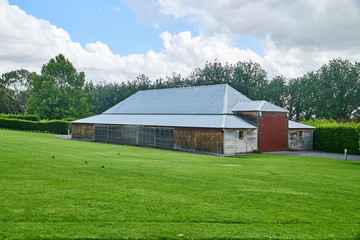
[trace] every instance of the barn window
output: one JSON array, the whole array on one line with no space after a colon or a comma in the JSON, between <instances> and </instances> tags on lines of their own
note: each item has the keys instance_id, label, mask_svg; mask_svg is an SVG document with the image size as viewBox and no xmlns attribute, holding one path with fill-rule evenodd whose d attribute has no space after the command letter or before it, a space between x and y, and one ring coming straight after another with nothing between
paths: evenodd
<instances>
[{"instance_id":1,"label":"barn window","mask_svg":"<svg viewBox=\"0 0 360 240\"><path fill-rule=\"evenodd\" d=\"M299 131L299 140L302 140L303 138L303 131Z\"/></svg>"},{"instance_id":2,"label":"barn window","mask_svg":"<svg viewBox=\"0 0 360 240\"><path fill-rule=\"evenodd\" d=\"M238 135L239 139L244 139L244 131L239 131L239 137Z\"/></svg>"}]
</instances>

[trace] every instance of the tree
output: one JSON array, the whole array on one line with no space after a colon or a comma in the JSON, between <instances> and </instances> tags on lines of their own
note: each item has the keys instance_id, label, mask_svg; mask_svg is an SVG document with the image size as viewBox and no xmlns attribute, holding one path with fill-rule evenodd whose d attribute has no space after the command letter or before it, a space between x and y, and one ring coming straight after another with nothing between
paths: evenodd
<instances>
[{"instance_id":1,"label":"tree","mask_svg":"<svg viewBox=\"0 0 360 240\"><path fill-rule=\"evenodd\" d=\"M318 103L319 96L318 94L319 92L316 85L317 74L313 72L309 72L309 73L301 77L290 80L288 86L288 99L286 102L287 108L290 112L290 119L299 120L308 119L316 115L316 106Z\"/></svg>"},{"instance_id":2,"label":"tree","mask_svg":"<svg viewBox=\"0 0 360 240\"><path fill-rule=\"evenodd\" d=\"M262 89L266 86L267 82L267 75L265 70L261 68L259 64L251 61L247 62L240 62L240 61L235 64L227 64L223 65L216 61L212 63L207 62L204 68L197 68L190 76L189 81L189 85L193 86L199 85L228 84L249 98L254 100L259 99L263 99Z\"/></svg>"},{"instance_id":3,"label":"tree","mask_svg":"<svg viewBox=\"0 0 360 240\"><path fill-rule=\"evenodd\" d=\"M95 86L94 87L94 91L93 89L95 99L94 106L94 113L96 114L100 114L111 107L128 97L127 92L127 85L124 83L119 84L117 83L110 83L108 84L104 83L100 83Z\"/></svg>"},{"instance_id":4,"label":"tree","mask_svg":"<svg viewBox=\"0 0 360 240\"><path fill-rule=\"evenodd\" d=\"M289 88L289 100L286 102L290 111L290 117L294 119L308 119L313 117L322 118L332 118L336 119L341 118L345 119L360 118L360 64L356 62L353 64L347 60L337 59L333 59L316 71L310 72L299 78L290 80L288 90Z\"/></svg>"},{"instance_id":5,"label":"tree","mask_svg":"<svg viewBox=\"0 0 360 240\"><path fill-rule=\"evenodd\" d=\"M278 106L282 107L286 107L286 104L288 100L288 87L287 82L288 82L286 78L282 76L275 76L269 83L265 84L262 85L262 92L261 94L262 98Z\"/></svg>"},{"instance_id":6,"label":"tree","mask_svg":"<svg viewBox=\"0 0 360 240\"><path fill-rule=\"evenodd\" d=\"M93 87L92 83L85 83L85 74L82 72L78 73L71 63L64 56L60 54L43 66L41 70L41 75L35 74L31 76L31 82L32 88L30 92L31 96L29 100L29 112L38 115L42 118L53 119L61 119L71 117L80 118L90 116L93 108L93 104L94 96L92 91Z\"/></svg>"},{"instance_id":7,"label":"tree","mask_svg":"<svg viewBox=\"0 0 360 240\"><path fill-rule=\"evenodd\" d=\"M347 60L343 60L339 58L330 61L327 65L323 65L317 72L317 82L318 90L320 95L316 110L316 117L333 118L342 118L349 119L360 115L360 63L356 62L353 64Z\"/></svg>"},{"instance_id":8,"label":"tree","mask_svg":"<svg viewBox=\"0 0 360 240\"><path fill-rule=\"evenodd\" d=\"M19 114L27 114L27 104L29 96L30 86L30 77L33 73L23 69L19 70L12 71L4 74L0 77L0 112L4 113Z\"/></svg>"},{"instance_id":9,"label":"tree","mask_svg":"<svg viewBox=\"0 0 360 240\"><path fill-rule=\"evenodd\" d=\"M215 60L215 62L214 63L208 62L207 61L204 67L205 68L198 68L193 71L190 76L190 81L192 86L210 85L226 83L230 78L231 74L231 68L232 67L227 64L223 65Z\"/></svg>"},{"instance_id":10,"label":"tree","mask_svg":"<svg viewBox=\"0 0 360 240\"><path fill-rule=\"evenodd\" d=\"M260 64L250 61L248 62L238 62L232 66L232 77L230 80L229 84L237 90L249 98L253 100L263 100L264 98L263 93L263 89L268 82L267 78L267 74L265 70L261 68Z\"/></svg>"}]
</instances>

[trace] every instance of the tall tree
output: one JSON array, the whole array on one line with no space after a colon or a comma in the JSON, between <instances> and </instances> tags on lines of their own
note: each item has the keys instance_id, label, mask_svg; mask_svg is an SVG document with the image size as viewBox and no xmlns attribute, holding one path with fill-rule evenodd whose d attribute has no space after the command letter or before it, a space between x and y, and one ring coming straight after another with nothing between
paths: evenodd
<instances>
[{"instance_id":1,"label":"tall tree","mask_svg":"<svg viewBox=\"0 0 360 240\"><path fill-rule=\"evenodd\" d=\"M267 84L267 74L265 70L257 63L251 61L247 62L241 62L241 61L236 63L236 64L232 66L232 77L230 80L229 85L230 85L249 98L253 100L257 100L264 99L262 92L263 87Z\"/></svg>"},{"instance_id":2,"label":"tall tree","mask_svg":"<svg viewBox=\"0 0 360 240\"><path fill-rule=\"evenodd\" d=\"M82 72L78 73L71 63L61 53L43 66L41 71L41 75L34 74L31 78L31 82L32 88L30 92L31 96L29 102L29 112L38 115L43 118L52 119L62 119L68 117L73 117L78 118L90 116L93 109L93 101L94 99L92 91L93 87L92 83L85 83L85 74Z\"/></svg>"},{"instance_id":3,"label":"tall tree","mask_svg":"<svg viewBox=\"0 0 360 240\"><path fill-rule=\"evenodd\" d=\"M103 112L128 97L128 88L126 84L124 83L119 84L119 83L100 83L94 86L94 95L95 99L94 104L94 112L95 114L99 114Z\"/></svg>"},{"instance_id":4,"label":"tall tree","mask_svg":"<svg viewBox=\"0 0 360 240\"><path fill-rule=\"evenodd\" d=\"M347 60L335 59L330 61L319 69L308 73L296 79L292 79L289 83L289 101L287 102L290 112L290 116L294 119L308 119L312 117L323 118L343 118L348 119L360 117L360 64L356 62L353 64Z\"/></svg>"},{"instance_id":5,"label":"tall tree","mask_svg":"<svg viewBox=\"0 0 360 240\"><path fill-rule=\"evenodd\" d=\"M290 119L299 120L308 119L316 115L316 106L318 102L319 97L318 93L319 93L316 85L317 81L317 76L315 72L310 72L305 75L301 77L290 80L288 86L288 97L286 102L287 108L290 112Z\"/></svg>"},{"instance_id":6,"label":"tall tree","mask_svg":"<svg viewBox=\"0 0 360 240\"><path fill-rule=\"evenodd\" d=\"M275 76L271 81L266 84L262 84L262 89L261 95L262 99L266 100L278 106L282 107L286 107L286 103L288 102L288 87L287 83L288 81L285 77L281 76Z\"/></svg>"},{"instance_id":7,"label":"tall tree","mask_svg":"<svg viewBox=\"0 0 360 240\"><path fill-rule=\"evenodd\" d=\"M223 65L216 61L212 63L207 62L203 68L198 68L190 75L189 79L189 83L191 86L198 85L202 85L221 84L226 83L242 93L243 94L253 100L259 99L263 99L262 89L267 83L267 75L265 70L261 68L259 64L251 61L247 62L242 62L240 61L235 64L227 64Z\"/></svg>"},{"instance_id":8,"label":"tall tree","mask_svg":"<svg viewBox=\"0 0 360 240\"><path fill-rule=\"evenodd\" d=\"M12 71L4 74L0 77L0 112L4 113L21 114L27 114L27 104L29 96L30 86L30 77L33 73L23 69L19 70Z\"/></svg>"},{"instance_id":9,"label":"tall tree","mask_svg":"<svg viewBox=\"0 0 360 240\"><path fill-rule=\"evenodd\" d=\"M191 85L195 86L204 85L209 85L226 83L230 78L231 73L231 69L229 65L227 64L223 65L215 60L215 63L207 62L203 68L198 68L193 71L190 76Z\"/></svg>"},{"instance_id":10,"label":"tall tree","mask_svg":"<svg viewBox=\"0 0 360 240\"><path fill-rule=\"evenodd\" d=\"M360 63L356 62L353 64L347 60L338 59L334 59L327 64L322 66L317 72L317 81L318 91L320 94L320 98L317 105L316 112L316 117L333 118L344 118L349 119L356 116L360 116Z\"/></svg>"}]
</instances>

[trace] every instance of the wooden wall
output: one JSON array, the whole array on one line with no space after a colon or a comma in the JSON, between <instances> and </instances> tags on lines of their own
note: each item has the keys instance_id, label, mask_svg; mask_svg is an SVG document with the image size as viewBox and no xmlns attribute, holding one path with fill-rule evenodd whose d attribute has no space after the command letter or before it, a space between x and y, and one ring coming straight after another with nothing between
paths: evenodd
<instances>
[{"instance_id":1,"label":"wooden wall","mask_svg":"<svg viewBox=\"0 0 360 240\"><path fill-rule=\"evenodd\" d=\"M207 129L185 128L175 128L175 149L205 152L208 152L222 154L222 149L223 143L222 145L223 138L221 129Z\"/></svg>"},{"instance_id":2,"label":"wooden wall","mask_svg":"<svg viewBox=\"0 0 360 240\"><path fill-rule=\"evenodd\" d=\"M304 129L296 129L290 130L289 128L289 137L288 135L289 143L289 149L294 150L312 150L313 148L313 132L312 130Z\"/></svg>"},{"instance_id":3,"label":"wooden wall","mask_svg":"<svg viewBox=\"0 0 360 240\"><path fill-rule=\"evenodd\" d=\"M72 126L72 138L81 139L87 140L94 139L94 124L79 124L73 123Z\"/></svg>"},{"instance_id":4,"label":"wooden wall","mask_svg":"<svg viewBox=\"0 0 360 240\"><path fill-rule=\"evenodd\" d=\"M247 130L224 130L224 154L227 155L234 155L242 153L253 152L254 152L258 151L257 140L257 131L256 129L252 130ZM239 131L243 131L243 138L239 138Z\"/></svg>"},{"instance_id":5,"label":"wooden wall","mask_svg":"<svg viewBox=\"0 0 360 240\"><path fill-rule=\"evenodd\" d=\"M105 125L86 124L74 124L72 126L72 138L79 139L103 142L130 145L135 145L155 147L167 148L194 152L205 153L225 154L230 155L241 153L257 151L257 130L244 130L245 134L243 139L238 139L239 134L239 130L204 129L198 128L171 128L139 126ZM130 135L133 135L137 138L135 142L128 139ZM136 129L136 134L129 134L128 129ZM165 131L172 131L174 134L160 134ZM152 141L146 141L150 137Z\"/></svg>"}]
</instances>

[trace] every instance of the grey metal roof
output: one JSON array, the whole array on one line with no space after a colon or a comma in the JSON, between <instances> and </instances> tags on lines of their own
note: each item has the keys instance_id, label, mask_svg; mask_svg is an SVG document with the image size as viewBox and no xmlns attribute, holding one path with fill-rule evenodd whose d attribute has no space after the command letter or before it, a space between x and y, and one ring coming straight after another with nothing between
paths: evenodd
<instances>
[{"instance_id":1,"label":"grey metal roof","mask_svg":"<svg viewBox=\"0 0 360 240\"><path fill-rule=\"evenodd\" d=\"M104 114L218 114L231 113L234 106L240 101L250 102L251 100L226 84L222 84L218 85L213 85L192 87L151 90L140 91L129 97L113 107L104 112Z\"/></svg>"},{"instance_id":2,"label":"grey metal roof","mask_svg":"<svg viewBox=\"0 0 360 240\"><path fill-rule=\"evenodd\" d=\"M103 114L94 116L74 121L72 123L106 124L136 125L149 126L187 127L206 128L222 128L249 129L256 129L256 127L238 117L234 115L166 115L150 115L152 114L140 115L136 114L132 115L124 114L126 115L116 114L115 115L109 114Z\"/></svg>"},{"instance_id":3,"label":"grey metal roof","mask_svg":"<svg viewBox=\"0 0 360 240\"><path fill-rule=\"evenodd\" d=\"M288 128L291 129L315 129L315 127L303 124L289 120L288 124Z\"/></svg>"},{"instance_id":4,"label":"grey metal roof","mask_svg":"<svg viewBox=\"0 0 360 240\"><path fill-rule=\"evenodd\" d=\"M231 110L240 112L243 111L253 111L272 112L289 112L288 110L281 108L277 106L266 101L251 101L249 102L238 102L234 108Z\"/></svg>"}]
</instances>

